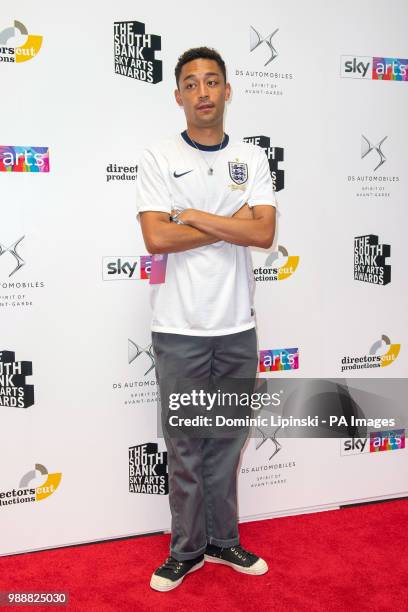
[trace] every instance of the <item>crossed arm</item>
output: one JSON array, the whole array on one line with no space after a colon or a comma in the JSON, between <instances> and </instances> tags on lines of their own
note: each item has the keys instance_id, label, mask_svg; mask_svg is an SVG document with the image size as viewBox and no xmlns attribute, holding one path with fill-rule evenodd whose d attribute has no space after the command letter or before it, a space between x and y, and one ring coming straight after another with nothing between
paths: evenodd
<instances>
[{"instance_id":1,"label":"crossed arm","mask_svg":"<svg viewBox=\"0 0 408 612\"><path fill-rule=\"evenodd\" d=\"M242 246L255 246L263 248L268 248L272 245L275 231L275 210L274 206L264 205L256 206L252 209L246 204L230 218L193 209L187 209L177 216L185 225L176 224L170 221L170 216L166 213L149 211L140 213L142 231L146 247L149 253L154 254L177 252L183 251L214 243L221 240Z\"/></svg>"}]
</instances>

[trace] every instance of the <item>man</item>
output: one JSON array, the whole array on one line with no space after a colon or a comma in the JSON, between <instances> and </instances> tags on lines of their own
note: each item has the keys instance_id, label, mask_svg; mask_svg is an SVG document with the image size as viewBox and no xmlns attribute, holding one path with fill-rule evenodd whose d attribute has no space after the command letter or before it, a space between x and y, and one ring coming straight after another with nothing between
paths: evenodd
<instances>
[{"instance_id":1,"label":"man","mask_svg":"<svg viewBox=\"0 0 408 612\"><path fill-rule=\"evenodd\" d=\"M163 411L167 405L170 387L180 388L180 377L204 380L213 376L250 379L255 377L258 359L254 314L252 303L253 275L248 246L271 248L275 230L275 198L267 159L261 148L241 141L232 145L223 130L224 108L231 94L223 59L215 50L202 47L186 51L179 59L175 71L177 87L175 94L176 102L184 110L187 128L183 133L145 151L139 166L137 197L138 214L148 253L162 256L161 264L166 266L164 282L152 286L152 340ZM267 562L240 547L237 520L237 469L246 436L198 438L172 436L165 432L169 471L169 500L172 517L171 556L152 574L151 587L162 592L178 587L187 574L203 567L204 560L227 565L240 572L260 575L268 570Z\"/></svg>"}]
</instances>

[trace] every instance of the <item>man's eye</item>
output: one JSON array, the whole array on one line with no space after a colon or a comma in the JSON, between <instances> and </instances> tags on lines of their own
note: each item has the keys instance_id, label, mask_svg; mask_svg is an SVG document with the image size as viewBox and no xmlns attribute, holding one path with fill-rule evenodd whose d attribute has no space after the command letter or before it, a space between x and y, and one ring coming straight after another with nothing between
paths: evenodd
<instances>
[{"instance_id":1,"label":"man's eye","mask_svg":"<svg viewBox=\"0 0 408 612\"><path fill-rule=\"evenodd\" d=\"M192 83L188 83L190 84L187 84L186 88L189 89L193 88L195 85Z\"/></svg>"},{"instance_id":2,"label":"man's eye","mask_svg":"<svg viewBox=\"0 0 408 612\"><path fill-rule=\"evenodd\" d=\"M213 86L217 84L218 82L215 80L210 80L209 82L208 80L208 85Z\"/></svg>"}]
</instances>

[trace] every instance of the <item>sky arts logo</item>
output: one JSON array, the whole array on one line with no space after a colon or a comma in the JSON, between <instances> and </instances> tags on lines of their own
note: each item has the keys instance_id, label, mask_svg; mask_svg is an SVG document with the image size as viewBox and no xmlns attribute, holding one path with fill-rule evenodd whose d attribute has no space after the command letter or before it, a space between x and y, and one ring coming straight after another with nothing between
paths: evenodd
<instances>
[{"instance_id":1,"label":"sky arts logo","mask_svg":"<svg viewBox=\"0 0 408 612\"><path fill-rule=\"evenodd\" d=\"M259 282L278 281L286 279L293 275L298 266L299 260L299 256L290 256L286 248L279 244L278 250L270 253L266 258L264 266L258 267L253 269L255 281Z\"/></svg>"},{"instance_id":2,"label":"sky arts logo","mask_svg":"<svg viewBox=\"0 0 408 612\"><path fill-rule=\"evenodd\" d=\"M38 35L30 35L25 25L20 22L15 20L14 25L3 29L0 33L0 62L21 63L33 59L38 53L42 45L43 37Z\"/></svg>"},{"instance_id":3,"label":"sky arts logo","mask_svg":"<svg viewBox=\"0 0 408 612\"><path fill-rule=\"evenodd\" d=\"M146 256L105 256L102 260L102 276L104 281L119 280L145 280L150 278L151 264L151 255Z\"/></svg>"},{"instance_id":4,"label":"sky arts logo","mask_svg":"<svg viewBox=\"0 0 408 612\"><path fill-rule=\"evenodd\" d=\"M32 376L32 361L16 361L14 352L4 350L0 352L0 406L22 408L28 408L34 404L34 386L26 383L26 376Z\"/></svg>"},{"instance_id":5,"label":"sky arts logo","mask_svg":"<svg viewBox=\"0 0 408 612\"><path fill-rule=\"evenodd\" d=\"M394 363L398 356L400 351L401 345L392 343L389 337L385 335L382 335L380 340L374 342L370 349L368 354L357 357L344 356L341 360L341 372L350 370L386 367Z\"/></svg>"},{"instance_id":6,"label":"sky arts logo","mask_svg":"<svg viewBox=\"0 0 408 612\"><path fill-rule=\"evenodd\" d=\"M28 472L21 478L18 488L5 491L0 491L0 507L5 506L22 503L37 502L45 499L53 494L59 486L62 477L62 473L49 473L46 467L41 464L35 464L35 469ZM39 480L43 481L40 485Z\"/></svg>"},{"instance_id":7,"label":"sky arts logo","mask_svg":"<svg viewBox=\"0 0 408 612\"><path fill-rule=\"evenodd\" d=\"M370 432L370 438L345 438L340 440L340 452L342 456L358 455L368 453L376 453L384 451L397 450L405 449L405 430L403 429L378 432Z\"/></svg>"},{"instance_id":8,"label":"sky arts logo","mask_svg":"<svg viewBox=\"0 0 408 612\"><path fill-rule=\"evenodd\" d=\"M340 440L340 447L342 456L356 455L369 452L369 443L367 438L345 438Z\"/></svg>"},{"instance_id":9,"label":"sky arts logo","mask_svg":"<svg viewBox=\"0 0 408 612\"><path fill-rule=\"evenodd\" d=\"M152 84L162 81L162 61L155 58L155 52L161 50L161 37L157 35L145 33L145 24L137 21L114 22L114 43L115 73L119 74Z\"/></svg>"},{"instance_id":10,"label":"sky arts logo","mask_svg":"<svg viewBox=\"0 0 408 612\"><path fill-rule=\"evenodd\" d=\"M270 372L286 370L294 370L299 368L299 348L286 348L284 349L275 349L261 350L259 358L259 372Z\"/></svg>"},{"instance_id":11,"label":"sky arts logo","mask_svg":"<svg viewBox=\"0 0 408 612\"><path fill-rule=\"evenodd\" d=\"M256 136L244 137L242 141L254 144L264 149L269 164L274 190L277 192L284 189L284 170L278 168L278 164L284 160L284 149L281 147L275 147L271 146L270 139L269 137L261 135L262 136Z\"/></svg>"},{"instance_id":12,"label":"sky arts logo","mask_svg":"<svg viewBox=\"0 0 408 612\"><path fill-rule=\"evenodd\" d=\"M0 172L37 172L45 173L50 171L49 162L49 151L48 147L35 147L13 146L0 146Z\"/></svg>"},{"instance_id":13,"label":"sky arts logo","mask_svg":"<svg viewBox=\"0 0 408 612\"><path fill-rule=\"evenodd\" d=\"M382 432L370 432L370 453L374 452L378 452L394 450L400 450L405 448L405 429L400 429L396 430Z\"/></svg>"},{"instance_id":14,"label":"sky arts logo","mask_svg":"<svg viewBox=\"0 0 408 612\"><path fill-rule=\"evenodd\" d=\"M129 493L139 493L165 495L168 494L168 472L167 451L158 451L158 444L152 442L134 446L129 448Z\"/></svg>"},{"instance_id":15,"label":"sky arts logo","mask_svg":"<svg viewBox=\"0 0 408 612\"><path fill-rule=\"evenodd\" d=\"M390 257L391 248L389 244L379 244L379 235L362 235L354 238L354 279L373 284L385 286L391 282L391 265L385 263L385 259Z\"/></svg>"},{"instance_id":16,"label":"sky arts logo","mask_svg":"<svg viewBox=\"0 0 408 612\"><path fill-rule=\"evenodd\" d=\"M408 59L389 58L362 56L350 56L341 56L341 77L348 78L354 78L376 80L399 81L408 81Z\"/></svg>"}]
</instances>

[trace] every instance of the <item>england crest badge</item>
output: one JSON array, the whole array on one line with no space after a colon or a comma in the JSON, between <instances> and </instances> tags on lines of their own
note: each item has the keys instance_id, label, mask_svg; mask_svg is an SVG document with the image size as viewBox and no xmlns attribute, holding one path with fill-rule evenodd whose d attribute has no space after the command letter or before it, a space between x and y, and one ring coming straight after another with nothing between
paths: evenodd
<instances>
[{"instance_id":1,"label":"england crest badge","mask_svg":"<svg viewBox=\"0 0 408 612\"><path fill-rule=\"evenodd\" d=\"M236 162L229 162L229 173L232 180L238 185L242 185L247 182L248 178L248 167L246 163Z\"/></svg>"}]
</instances>

